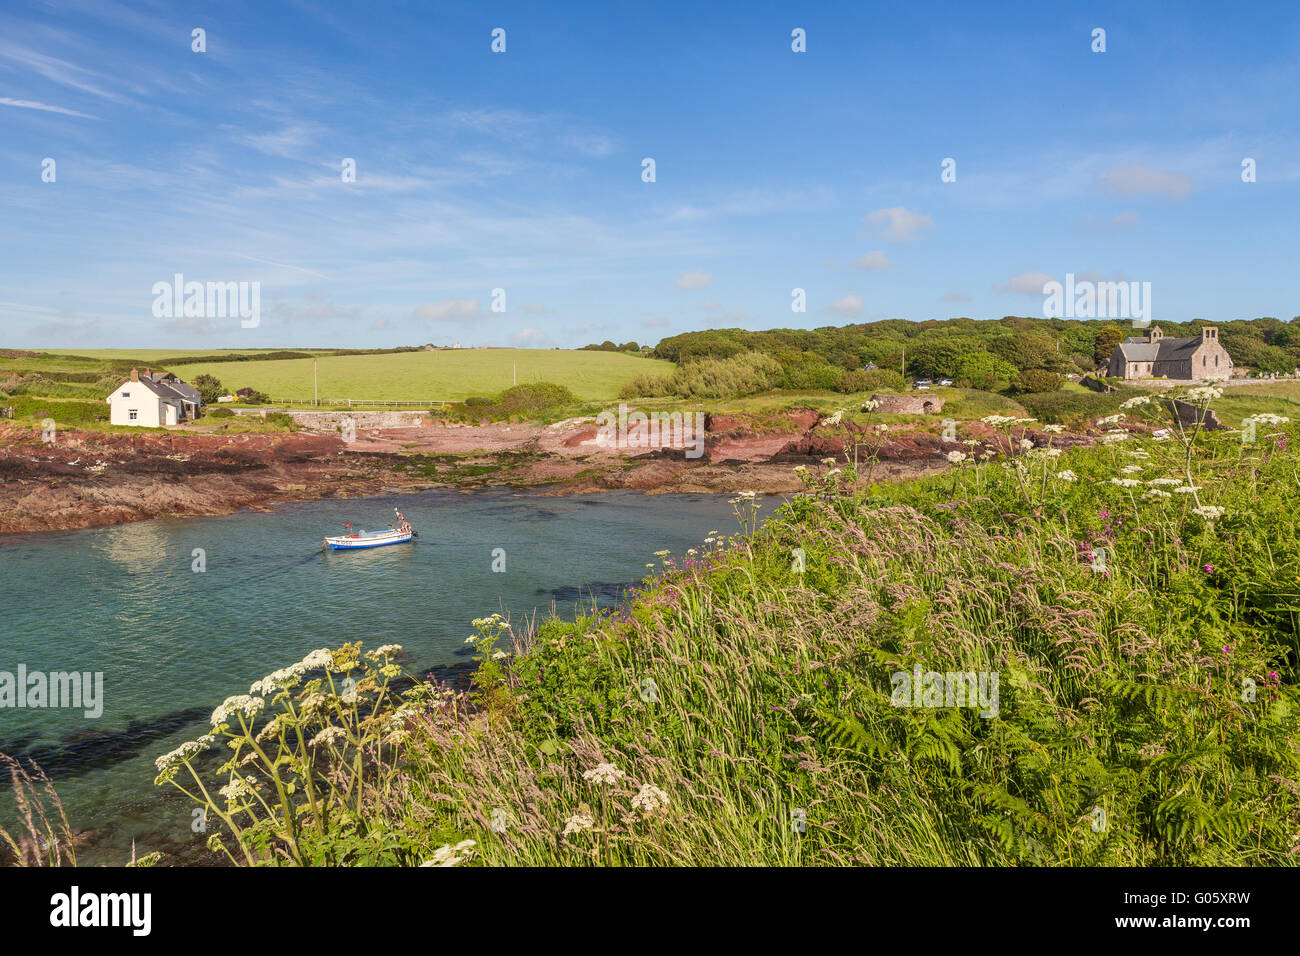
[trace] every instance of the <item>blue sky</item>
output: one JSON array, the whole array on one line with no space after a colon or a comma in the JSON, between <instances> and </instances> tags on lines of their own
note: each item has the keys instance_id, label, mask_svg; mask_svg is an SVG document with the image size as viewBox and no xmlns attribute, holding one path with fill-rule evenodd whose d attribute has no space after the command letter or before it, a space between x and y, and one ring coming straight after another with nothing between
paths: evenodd
<instances>
[{"instance_id":1,"label":"blue sky","mask_svg":"<svg viewBox=\"0 0 1300 956\"><path fill-rule=\"evenodd\" d=\"M1154 319L1227 319L1300 314L1297 225L1300 207L1300 7L1292 3L1214 4L442 3L225 2L218 4L18 0L0 13L0 347L234 348L448 343L569 347L603 339L648 341L700 327L812 327L878 319L1041 314L1043 277L1151 281ZM260 282L262 318L256 329L219 317L155 318L152 287L179 272L189 281ZM957 182L940 182L941 160L956 160ZM807 312L790 311L794 287L807 290ZM807 53L791 51L793 28L807 30ZM1256 160L1257 182L1241 182L1242 158ZM1091 52L1093 28L1106 29L1106 53ZM490 51L495 27L506 29L506 53ZM206 30L206 53L191 51L193 28ZM656 182L642 182L642 158L656 160ZM357 182L342 182L341 163L356 160ZM490 311L494 288L505 289L505 313ZM41 181L44 158L55 159L55 182Z\"/></svg>"}]
</instances>

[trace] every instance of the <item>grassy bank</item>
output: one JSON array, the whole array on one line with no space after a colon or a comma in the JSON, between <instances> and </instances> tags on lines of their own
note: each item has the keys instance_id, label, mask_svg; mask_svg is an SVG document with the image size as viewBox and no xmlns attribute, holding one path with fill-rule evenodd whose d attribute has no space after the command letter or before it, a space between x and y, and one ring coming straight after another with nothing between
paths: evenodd
<instances>
[{"instance_id":1,"label":"grassy bank","mask_svg":"<svg viewBox=\"0 0 1300 956\"><path fill-rule=\"evenodd\" d=\"M1300 860L1300 745L1295 684L1300 612L1299 461L1292 424L1260 420L1253 445L1233 433L1174 430L1164 441L1139 438L1118 426L1097 449L1021 451L1021 421L996 419L1006 450L991 461L963 461L947 475L865 489L843 463L804 473L807 489L756 530L751 496L735 498L739 532L710 535L684 556L660 554L644 589L624 612L513 629L497 616L473 622L479 668L469 695L421 683L397 695L399 648L321 650L221 705L212 736L160 759L160 782L180 785L226 823L218 842L236 862L574 864L1286 865ZM980 694L947 696L927 675L902 696L900 675L969 674ZM216 772L204 751L228 738L234 755Z\"/></svg>"}]
</instances>

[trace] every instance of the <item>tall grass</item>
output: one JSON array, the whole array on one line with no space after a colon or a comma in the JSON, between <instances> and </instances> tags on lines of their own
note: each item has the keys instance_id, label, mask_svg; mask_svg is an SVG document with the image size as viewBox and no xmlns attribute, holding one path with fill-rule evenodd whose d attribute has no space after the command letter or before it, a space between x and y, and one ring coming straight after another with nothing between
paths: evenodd
<instances>
[{"instance_id":1,"label":"tall grass","mask_svg":"<svg viewBox=\"0 0 1300 956\"><path fill-rule=\"evenodd\" d=\"M1164 441L1142 438L1113 421L1104 446L1059 454L1049 447L1023 451L1023 421L1002 419L1006 440L996 459L901 485L865 487L848 464L802 471L806 487L757 530L753 495L734 498L740 532L710 535L686 556L661 555L657 572L625 610L517 629L498 616L477 621L470 636L480 668L466 694L420 685L404 698L376 680L358 680L359 710L318 708L316 719L337 723L336 748L313 754L277 715L272 747L251 762L269 767L248 786L283 795L260 804L243 794L234 832L245 862L558 865L1288 865L1300 861L1300 703L1294 686L1300 647L1300 458L1289 422L1259 421L1256 442L1191 428ZM958 706L900 707L890 693L894 675L915 669L999 676L997 716ZM281 707L299 712L324 689L320 681L276 690ZM219 772L228 787L241 778L233 760ZM231 732L237 740L259 738L252 723ZM219 817L233 806L199 793Z\"/></svg>"}]
</instances>

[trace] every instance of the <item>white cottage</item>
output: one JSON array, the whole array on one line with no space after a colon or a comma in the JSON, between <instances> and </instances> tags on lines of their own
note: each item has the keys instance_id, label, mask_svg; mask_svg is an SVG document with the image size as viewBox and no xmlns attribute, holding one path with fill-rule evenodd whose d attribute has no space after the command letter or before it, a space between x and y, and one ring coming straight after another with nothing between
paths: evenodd
<instances>
[{"instance_id":1,"label":"white cottage","mask_svg":"<svg viewBox=\"0 0 1300 956\"><path fill-rule=\"evenodd\" d=\"M143 376L133 367L129 379L111 393L105 400L110 406L110 424L117 425L159 427L195 419L199 416L202 400L198 390L180 380L172 373L154 373L148 367Z\"/></svg>"}]
</instances>

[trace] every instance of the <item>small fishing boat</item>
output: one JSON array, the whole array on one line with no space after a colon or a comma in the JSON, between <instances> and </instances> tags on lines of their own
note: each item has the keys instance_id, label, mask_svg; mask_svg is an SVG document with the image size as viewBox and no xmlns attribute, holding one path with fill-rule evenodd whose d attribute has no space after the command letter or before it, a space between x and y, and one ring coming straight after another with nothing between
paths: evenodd
<instances>
[{"instance_id":1,"label":"small fishing boat","mask_svg":"<svg viewBox=\"0 0 1300 956\"><path fill-rule=\"evenodd\" d=\"M395 508L396 522L384 531L370 532L363 530L354 532L351 521L344 524L345 534L340 536L328 536L323 539L323 550L344 550L363 549L410 542L417 535L404 515Z\"/></svg>"}]
</instances>

